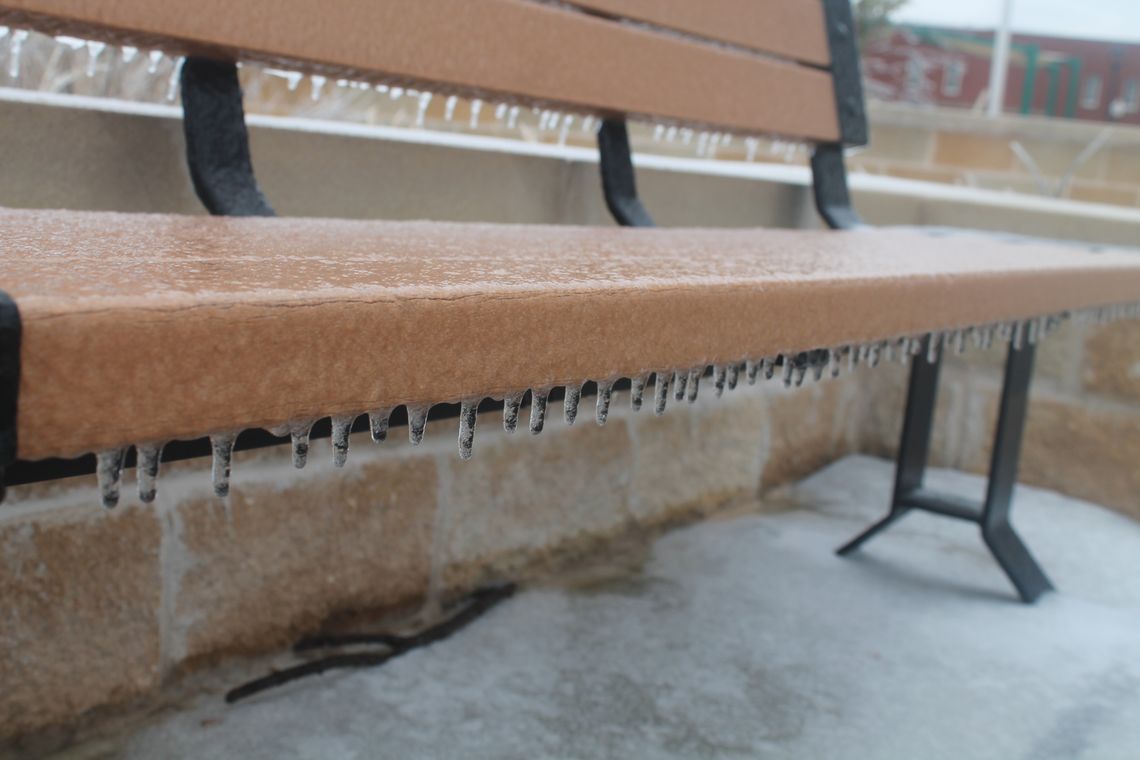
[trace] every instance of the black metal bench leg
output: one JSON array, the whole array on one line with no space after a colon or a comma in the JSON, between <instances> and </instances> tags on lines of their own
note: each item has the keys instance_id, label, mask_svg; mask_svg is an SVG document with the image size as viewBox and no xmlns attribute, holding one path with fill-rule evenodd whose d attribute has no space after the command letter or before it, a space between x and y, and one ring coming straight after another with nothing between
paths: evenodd
<instances>
[{"instance_id":1,"label":"black metal bench leg","mask_svg":"<svg viewBox=\"0 0 1140 760\"><path fill-rule=\"evenodd\" d=\"M934 493L924 488L923 479L928 459L941 359L928 360L928 342L912 365L892 503L889 514L837 550L840 555L848 555L913 509L917 509L978 523L985 543L1024 601L1029 604L1053 587L1010 524L1009 516L1016 479L1035 351L1031 344L1009 349L986 498L980 509L959 499Z\"/></svg>"},{"instance_id":2,"label":"black metal bench leg","mask_svg":"<svg viewBox=\"0 0 1140 760\"><path fill-rule=\"evenodd\" d=\"M196 192L210 214L228 216L274 216L274 211L263 195L255 179L251 159L240 84L235 63L188 56L183 63L180 78L188 168Z\"/></svg>"},{"instance_id":3,"label":"black metal bench leg","mask_svg":"<svg viewBox=\"0 0 1140 760\"><path fill-rule=\"evenodd\" d=\"M928 458L941 364L941 355L935 356L933 362L929 361L928 348L930 337L912 363L902 433L899 447L895 482L890 511L887 517L879 521L851 541L839 548L837 554L846 555L854 551L871 538L888 527L911 509L905 498L921 489Z\"/></svg>"},{"instance_id":4,"label":"black metal bench leg","mask_svg":"<svg viewBox=\"0 0 1140 760\"><path fill-rule=\"evenodd\" d=\"M1017 473L1035 355L1035 345L1023 345L1018 348L1010 348L1007 360L1000 410L991 462L990 475L981 523L983 539L1025 602L1031 603L1053 586L1011 526L1009 517Z\"/></svg>"},{"instance_id":5,"label":"black metal bench leg","mask_svg":"<svg viewBox=\"0 0 1140 760\"><path fill-rule=\"evenodd\" d=\"M0 503L5 497L5 470L17 459L17 424L18 398L20 387L20 348L22 337L22 324L20 314L15 302L7 292L0 290Z\"/></svg>"},{"instance_id":6,"label":"black metal bench leg","mask_svg":"<svg viewBox=\"0 0 1140 760\"><path fill-rule=\"evenodd\" d=\"M619 225L634 227L654 227L654 221L643 205L637 193L635 178L626 123L620 119L605 119L598 133L600 170L605 201L611 214Z\"/></svg>"},{"instance_id":7,"label":"black metal bench leg","mask_svg":"<svg viewBox=\"0 0 1140 760\"><path fill-rule=\"evenodd\" d=\"M849 194L844 157L844 145L837 143L821 143L815 147L810 162L813 180L812 188L814 201L818 212L827 226L832 229L854 229L864 225L853 207Z\"/></svg>"}]
</instances>

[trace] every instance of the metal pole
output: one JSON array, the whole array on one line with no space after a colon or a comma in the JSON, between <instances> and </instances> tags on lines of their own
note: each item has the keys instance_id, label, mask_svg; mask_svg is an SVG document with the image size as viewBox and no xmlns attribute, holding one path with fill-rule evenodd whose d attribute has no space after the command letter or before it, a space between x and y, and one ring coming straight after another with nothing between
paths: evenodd
<instances>
[{"instance_id":1,"label":"metal pole","mask_svg":"<svg viewBox=\"0 0 1140 760\"><path fill-rule=\"evenodd\" d=\"M995 33L994 47L991 63L987 116L994 118L1001 114L1003 105L1008 68L1013 0L1003 0L1001 21Z\"/></svg>"}]
</instances>

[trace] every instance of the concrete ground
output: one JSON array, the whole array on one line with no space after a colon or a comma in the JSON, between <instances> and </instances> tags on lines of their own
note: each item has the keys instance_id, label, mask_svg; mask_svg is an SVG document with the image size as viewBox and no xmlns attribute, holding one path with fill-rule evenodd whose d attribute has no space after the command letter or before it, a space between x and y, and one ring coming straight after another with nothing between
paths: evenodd
<instances>
[{"instance_id":1,"label":"concrete ground","mask_svg":"<svg viewBox=\"0 0 1140 760\"><path fill-rule=\"evenodd\" d=\"M893 470L887 462L853 456L820 472L792 490L795 511L716 520L672 533L659 541L642 572L572 589L527 590L452 639L406 656L379 669L318 676L229 707L214 699L150 725L107 756L130 758L615 758L1134 758L1140 755L1140 525L1095 506L1034 489L1018 489L1014 521L1060 590L1031 607L1020 605L971 525L925 515L910 516L849 561L835 558L832 549L880 514L887 500ZM965 495L980 494L981 479L953 472L934 472L929 484Z\"/></svg>"}]
</instances>

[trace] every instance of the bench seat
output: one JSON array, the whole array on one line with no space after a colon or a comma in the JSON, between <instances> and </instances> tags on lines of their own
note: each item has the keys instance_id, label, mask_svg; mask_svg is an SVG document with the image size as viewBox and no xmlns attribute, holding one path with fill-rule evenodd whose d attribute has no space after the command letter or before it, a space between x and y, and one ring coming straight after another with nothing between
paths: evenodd
<instances>
[{"instance_id":1,"label":"bench seat","mask_svg":"<svg viewBox=\"0 0 1140 760\"><path fill-rule=\"evenodd\" d=\"M778 230L646 229L268 218L222 218L58 211L1 210L5 286L20 310L23 327L17 451L22 460L60 456L382 408L493 397L524 390L749 360L789 353L1017 320L1134 301L1140 290L1140 256L1125 250L1095 250L973 233L887 228L839 232Z\"/></svg>"}]
</instances>

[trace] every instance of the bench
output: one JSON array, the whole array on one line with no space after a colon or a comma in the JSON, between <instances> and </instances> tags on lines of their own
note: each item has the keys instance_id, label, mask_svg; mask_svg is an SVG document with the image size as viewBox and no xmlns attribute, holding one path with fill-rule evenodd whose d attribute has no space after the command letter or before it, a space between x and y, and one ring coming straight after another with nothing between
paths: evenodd
<instances>
[{"instance_id":1,"label":"bench","mask_svg":"<svg viewBox=\"0 0 1140 760\"><path fill-rule=\"evenodd\" d=\"M823 380L854 364L893 358L913 365L894 498L888 516L841 550L844 554L913 509L972 520L1025 601L1036 599L1050 584L1011 529L1008 517L1036 342L1067 316L1103 319L1131 315L1140 293L1140 259L1131 253L962 232L868 228L850 203L842 152L868 140L853 24L848 0L644 0L416 0L156 3L151 0L0 0L0 24L186 54L181 80L188 167L196 191L213 218L58 211L0 211L5 296L0 304L0 460L7 485L96 471L105 507L119 502L123 468L136 466L140 499L153 500L160 460L213 455L215 492L226 495L232 450L293 440L295 464L303 466L312 436L331 435L337 465L346 463L349 432L368 429L382 441L391 425L406 424L414 444L431 418L458 416L460 456L471 457L478 412L502 408L505 428L541 432L548 403L561 400L567 422L574 422L583 395L595 397L594 419L604 425L613 389L629 387L635 409L695 398L703 377L716 394L778 373L788 385ZM270 62L313 73L597 115L602 190L621 229L276 218L254 177L235 62L240 60ZM813 197L828 231L657 229L637 195L626 118L806 141L812 146ZM1000 340L1010 344L989 492L983 505L958 503L922 488L942 351Z\"/></svg>"}]
</instances>

